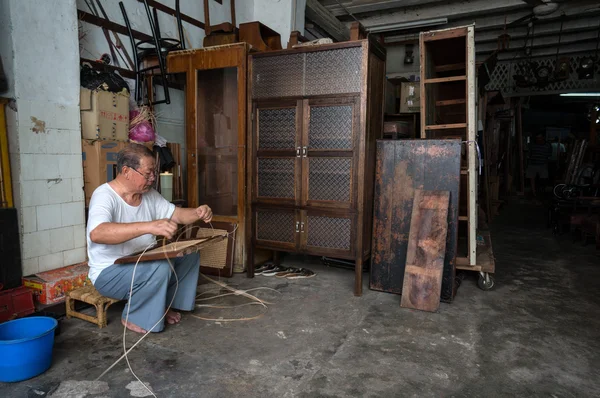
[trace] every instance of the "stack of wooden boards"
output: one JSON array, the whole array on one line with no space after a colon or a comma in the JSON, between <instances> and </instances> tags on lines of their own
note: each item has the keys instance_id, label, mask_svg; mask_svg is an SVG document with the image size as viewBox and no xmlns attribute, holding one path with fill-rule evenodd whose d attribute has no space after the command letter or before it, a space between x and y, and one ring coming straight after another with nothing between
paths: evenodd
<instances>
[{"instance_id":1,"label":"stack of wooden boards","mask_svg":"<svg viewBox=\"0 0 600 398\"><path fill-rule=\"evenodd\" d=\"M457 244L460 174L461 140L378 140L375 187L373 249L371 268L370 289L402 294L401 306L436 312L440 301L451 302L455 294L455 264Z\"/></svg>"}]
</instances>

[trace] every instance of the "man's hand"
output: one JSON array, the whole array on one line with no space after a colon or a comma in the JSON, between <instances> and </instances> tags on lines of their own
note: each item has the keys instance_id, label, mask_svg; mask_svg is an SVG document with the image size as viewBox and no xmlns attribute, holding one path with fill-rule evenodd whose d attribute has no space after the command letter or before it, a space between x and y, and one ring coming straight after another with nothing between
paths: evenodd
<instances>
[{"instance_id":1,"label":"man's hand","mask_svg":"<svg viewBox=\"0 0 600 398\"><path fill-rule=\"evenodd\" d=\"M169 239L171 239L177 230L178 225L173 221L169 219L162 219L156 220L151 222L151 233L156 236L163 236Z\"/></svg>"},{"instance_id":2,"label":"man's hand","mask_svg":"<svg viewBox=\"0 0 600 398\"><path fill-rule=\"evenodd\" d=\"M209 223L212 219L213 213L209 206L205 205L201 205L201 206L195 209L196 214L199 219L199 220Z\"/></svg>"}]
</instances>

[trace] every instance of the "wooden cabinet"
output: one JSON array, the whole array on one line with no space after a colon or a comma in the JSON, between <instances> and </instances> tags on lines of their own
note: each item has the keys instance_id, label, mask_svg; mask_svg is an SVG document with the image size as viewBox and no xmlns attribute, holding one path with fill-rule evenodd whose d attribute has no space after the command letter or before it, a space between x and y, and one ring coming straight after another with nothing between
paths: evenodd
<instances>
[{"instance_id":1,"label":"wooden cabinet","mask_svg":"<svg viewBox=\"0 0 600 398\"><path fill-rule=\"evenodd\" d=\"M256 54L250 56L250 129L248 133L248 212L251 218L247 238L251 247L348 259L356 261L355 294L360 295L362 290L362 263L370 254L372 216L375 140L381 136L383 119L383 89L385 70L385 52L374 42L364 40L344 43Z\"/></svg>"},{"instance_id":2,"label":"wooden cabinet","mask_svg":"<svg viewBox=\"0 0 600 398\"><path fill-rule=\"evenodd\" d=\"M167 66L169 74L184 73L186 83L185 94L187 165L187 190L188 206L192 207L207 203L212 209L214 214L213 221L237 224L234 263L240 268L244 266L245 256L246 181L247 66L247 58L250 48L245 42L202 49L186 50L169 53L167 60Z\"/></svg>"}]
</instances>

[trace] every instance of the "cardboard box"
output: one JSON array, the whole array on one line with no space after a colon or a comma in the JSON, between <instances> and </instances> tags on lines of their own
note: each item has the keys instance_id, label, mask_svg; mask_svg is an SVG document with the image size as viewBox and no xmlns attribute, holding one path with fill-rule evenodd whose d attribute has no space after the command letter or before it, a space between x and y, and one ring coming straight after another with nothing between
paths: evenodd
<instances>
[{"instance_id":1,"label":"cardboard box","mask_svg":"<svg viewBox=\"0 0 600 398\"><path fill-rule=\"evenodd\" d=\"M400 113L420 112L420 82L402 82L401 85L401 94L400 109Z\"/></svg>"},{"instance_id":2,"label":"cardboard box","mask_svg":"<svg viewBox=\"0 0 600 398\"><path fill-rule=\"evenodd\" d=\"M129 125L129 97L120 94L98 90L93 91L81 87L80 94L81 126L83 139L97 140L128 141Z\"/></svg>"},{"instance_id":3,"label":"cardboard box","mask_svg":"<svg viewBox=\"0 0 600 398\"><path fill-rule=\"evenodd\" d=\"M94 141L82 140L82 152L85 198L86 207L89 206L89 202L95 189L104 183L111 181L117 176L117 153L126 146L127 142L113 141Z\"/></svg>"},{"instance_id":4,"label":"cardboard box","mask_svg":"<svg viewBox=\"0 0 600 398\"><path fill-rule=\"evenodd\" d=\"M32 275L23 277L23 285L33 291L34 296L39 303L45 305L58 303L64 301L66 293L71 291L77 288L89 285L91 282L88 277L89 268L87 262L83 262L58 269L39 273Z\"/></svg>"}]
</instances>

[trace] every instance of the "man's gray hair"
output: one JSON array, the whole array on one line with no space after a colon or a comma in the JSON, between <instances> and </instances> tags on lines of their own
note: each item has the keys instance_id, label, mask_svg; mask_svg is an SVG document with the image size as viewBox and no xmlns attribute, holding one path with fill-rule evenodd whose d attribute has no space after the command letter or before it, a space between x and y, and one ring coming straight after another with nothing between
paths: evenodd
<instances>
[{"instance_id":1,"label":"man's gray hair","mask_svg":"<svg viewBox=\"0 0 600 398\"><path fill-rule=\"evenodd\" d=\"M153 158L153 154L146 146L132 143L128 145L118 153L117 158L117 171L119 174L122 172L122 168L126 166L137 170L140 166L140 160L144 157L148 157Z\"/></svg>"}]
</instances>

